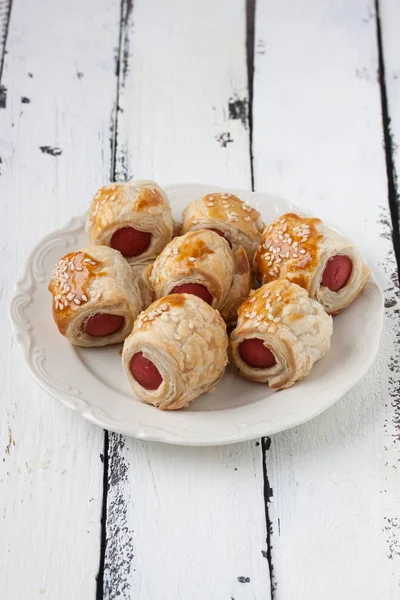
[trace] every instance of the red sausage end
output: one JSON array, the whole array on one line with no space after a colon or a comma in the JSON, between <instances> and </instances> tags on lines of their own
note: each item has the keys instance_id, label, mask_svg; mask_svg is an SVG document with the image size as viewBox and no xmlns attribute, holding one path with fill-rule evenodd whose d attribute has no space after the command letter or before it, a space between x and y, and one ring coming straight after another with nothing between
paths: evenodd
<instances>
[{"instance_id":1,"label":"red sausage end","mask_svg":"<svg viewBox=\"0 0 400 600\"><path fill-rule=\"evenodd\" d=\"M111 239L111 247L121 252L122 255L128 257L133 257L142 254L150 245L152 235L151 233L137 230L131 227L123 227L114 233Z\"/></svg>"},{"instance_id":2,"label":"red sausage end","mask_svg":"<svg viewBox=\"0 0 400 600\"><path fill-rule=\"evenodd\" d=\"M137 352L132 358L130 364L130 371L137 382L144 388L148 390L156 390L161 384L163 380L159 371L152 361L144 357L142 352Z\"/></svg>"},{"instance_id":3,"label":"red sausage end","mask_svg":"<svg viewBox=\"0 0 400 600\"><path fill-rule=\"evenodd\" d=\"M213 297L207 289L206 287L200 284L192 283L187 283L189 284L184 284L177 286L173 289L171 293L185 293L194 295L200 298L206 302L211 305L213 301Z\"/></svg>"},{"instance_id":4,"label":"red sausage end","mask_svg":"<svg viewBox=\"0 0 400 600\"><path fill-rule=\"evenodd\" d=\"M338 291L346 285L351 275L353 266L351 259L345 255L336 255L328 260L322 278L322 285L326 286L332 291Z\"/></svg>"},{"instance_id":5,"label":"red sausage end","mask_svg":"<svg viewBox=\"0 0 400 600\"><path fill-rule=\"evenodd\" d=\"M276 364L276 360L274 355L264 344L262 339L256 338L249 338L240 343L239 348L239 354L244 362L251 367L256 368L270 368Z\"/></svg>"},{"instance_id":6,"label":"red sausage end","mask_svg":"<svg viewBox=\"0 0 400 600\"><path fill-rule=\"evenodd\" d=\"M84 330L86 334L95 337L101 337L113 334L120 330L123 326L125 320L123 316L113 314L99 313L90 317L84 324Z\"/></svg>"}]
</instances>

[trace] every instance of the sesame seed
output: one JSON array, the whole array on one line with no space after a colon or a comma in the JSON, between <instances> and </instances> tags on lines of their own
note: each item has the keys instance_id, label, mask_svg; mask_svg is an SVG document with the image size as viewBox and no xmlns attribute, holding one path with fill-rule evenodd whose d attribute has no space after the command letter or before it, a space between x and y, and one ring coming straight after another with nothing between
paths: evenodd
<instances>
[{"instance_id":1,"label":"sesame seed","mask_svg":"<svg viewBox=\"0 0 400 600\"><path fill-rule=\"evenodd\" d=\"M284 224L286 221L286 219L283 219L279 222L282 224Z\"/></svg>"},{"instance_id":2,"label":"sesame seed","mask_svg":"<svg viewBox=\"0 0 400 600\"><path fill-rule=\"evenodd\" d=\"M276 271L274 272L278 274L279 272L279 268L275 266L274 265L273 270Z\"/></svg>"},{"instance_id":3,"label":"sesame seed","mask_svg":"<svg viewBox=\"0 0 400 600\"><path fill-rule=\"evenodd\" d=\"M138 329L142 328L143 324L141 321L137 321L137 327Z\"/></svg>"},{"instance_id":4,"label":"sesame seed","mask_svg":"<svg viewBox=\"0 0 400 600\"><path fill-rule=\"evenodd\" d=\"M279 253L281 251L281 247L278 247L276 251L276 253Z\"/></svg>"},{"instance_id":5,"label":"sesame seed","mask_svg":"<svg viewBox=\"0 0 400 600\"><path fill-rule=\"evenodd\" d=\"M171 318L173 322L177 323L179 319L174 315L171 315Z\"/></svg>"},{"instance_id":6,"label":"sesame seed","mask_svg":"<svg viewBox=\"0 0 400 600\"><path fill-rule=\"evenodd\" d=\"M189 326L188 324L190 330L193 330L194 328L194 324L191 322L189 322Z\"/></svg>"},{"instance_id":7,"label":"sesame seed","mask_svg":"<svg viewBox=\"0 0 400 600\"><path fill-rule=\"evenodd\" d=\"M272 265L274 263L271 261L270 260L267 264L268 267Z\"/></svg>"},{"instance_id":8,"label":"sesame seed","mask_svg":"<svg viewBox=\"0 0 400 600\"><path fill-rule=\"evenodd\" d=\"M86 294L82 294L81 299L82 301L87 302L88 300L88 296L87 298Z\"/></svg>"},{"instance_id":9,"label":"sesame seed","mask_svg":"<svg viewBox=\"0 0 400 600\"><path fill-rule=\"evenodd\" d=\"M189 257L188 260L191 262L195 262L196 260L197 259L193 257Z\"/></svg>"},{"instance_id":10,"label":"sesame seed","mask_svg":"<svg viewBox=\"0 0 400 600\"><path fill-rule=\"evenodd\" d=\"M298 254L295 253L291 256L294 258L298 258L299 257Z\"/></svg>"},{"instance_id":11,"label":"sesame seed","mask_svg":"<svg viewBox=\"0 0 400 600\"><path fill-rule=\"evenodd\" d=\"M274 272L271 270L270 269L269 274L270 276L274 276Z\"/></svg>"},{"instance_id":12,"label":"sesame seed","mask_svg":"<svg viewBox=\"0 0 400 600\"><path fill-rule=\"evenodd\" d=\"M304 243L308 241L308 237L303 237L301 241L302 242Z\"/></svg>"},{"instance_id":13,"label":"sesame seed","mask_svg":"<svg viewBox=\"0 0 400 600\"><path fill-rule=\"evenodd\" d=\"M249 222L250 220L251 222L251 217L247 216L243 218L245 219L244 220Z\"/></svg>"},{"instance_id":14,"label":"sesame seed","mask_svg":"<svg viewBox=\"0 0 400 600\"><path fill-rule=\"evenodd\" d=\"M286 232L287 230L287 225L284 225L283 230L283 232Z\"/></svg>"},{"instance_id":15,"label":"sesame seed","mask_svg":"<svg viewBox=\"0 0 400 600\"><path fill-rule=\"evenodd\" d=\"M274 319L273 315L270 311L267 316L269 320L273 321Z\"/></svg>"},{"instance_id":16,"label":"sesame seed","mask_svg":"<svg viewBox=\"0 0 400 600\"><path fill-rule=\"evenodd\" d=\"M293 243L293 248L296 248L298 246L298 242L296 241L294 242Z\"/></svg>"},{"instance_id":17,"label":"sesame seed","mask_svg":"<svg viewBox=\"0 0 400 600\"><path fill-rule=\"evenodd\" d=\"M290 254L290 253L288 250L285 255L285 258L289 258Z\"/></svg>"},{"instance_id":18,"label":"sesame seed","mask_svg":"<svg viewBox=\"0 0 400 600\"><path fill-rule=\"evenodd\" d=\"M73 302L77 305L80 305L81 303L81 302L78 298L74 298Z\"/></svg>"},{"instance_id":19,"label":"sesame seed","mask_svg":"<svg viewBox=\"0 0 400 600\"><path fill-rule=\"evenodd\" d=\"M278 317L274 319L274 323L276 323L280 322L281 319Z\"/></svg>"},{"instance_id":20,"label":"sesame seed","mask_svg":"<svg viewBox=\"0 0 400 600\"><path fill-rule=\"evenodd\" d=\"M67 296L67 300L70 301L72 301L75 297L75 296L73 293L69 293Z\"/></svg>"},{"instance_id":21,"label":"sesame seed","mask_svg":"<svg viewBox=\"0 0 400 600\"><path fill-rule=\"evenodd\" d=\"M273 228L272 225L270 225L267 230L268 234L269 233L271 232Z\"/></svg>"},{"instance_id":22,"label":"sesame seed","mask_svg":"<svg viewBox=\"0 0 400 600\"><path fill-rule=\"evenodd\" d=\"M276 262L278 264L283 261L282 260L280 257L276 257L275 263Z\"/></svg>"},{"instance_id":23,"label":"sesame seed","mask_svg":"<svg viewBox=\"0 0 400 600\"><path fill-rule=\"evenodd\" d=\"M302 254L306 254L306 250L304 249L300 249L299 253L300 252Z\"/></svg>"},{"instance_id":24,"label":"sesame seed","mask_svg":"<svg viewBox=\"0 0 400 600\"><path fill-rule=\"evenodd\" d=\"M83 268L79 266L74 269L77 271L83 271Z\"/></svg>"},{"instance_id":25,"label":"sesame seed","mask_svg":"<svg viewBox=\"0 0 400 600\"><path fill-rule=\"evenodd\" d=\"M175 332L174 337L176 340L181 340L181 336L177 333L176 334Z\"/></svg>"}]
</instances>

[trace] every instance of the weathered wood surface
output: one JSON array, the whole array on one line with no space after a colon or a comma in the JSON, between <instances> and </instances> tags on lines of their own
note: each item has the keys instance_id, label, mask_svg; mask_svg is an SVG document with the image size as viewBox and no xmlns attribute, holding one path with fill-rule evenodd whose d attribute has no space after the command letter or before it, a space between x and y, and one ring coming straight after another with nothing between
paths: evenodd
<instances>
[{"instance_id":1,"label":"weathered wood surface","mask_svg":"<svg viewBox=\"0 0 400 600\"><path fill-rule=\"evenodd\" d=\"M331 409L310 423L273 437L267 457L267 471L273 494L270 505L274 599L348 599L357 598L390 600L398 596L400 577L400 556L399 403L400 302L396 264L392 245L382 125L374 3L368 0L345 1L307 0L300 5L289 0L257 3L254 96L254 166L256 187L283 195L323 218L350 236L363 250L384 288L386 299L385 327L379 357L367 376Z\"/></svg>"},{"instance_id":2,"label":"weathered wood surface","mask_svg":"<svg viewBox=\"0 0 400 600\"><path fill-rule=\"evenodd\" d=\"M175 598L309 600L397 599L400 579L399 375L400 299L390 220L384 130L392 134L393 173L398 172L399 90L400 51L397 34L400 12L396 0L379 0L385 76L383 89L374 1L306 0L300 5L292 0L258 1L255 7L254 103L252 119L246 62L252 70L251 36L254 0L223 0L215 2L103 0L92 2L13 1L9 24L10 2L0 2L0 219L1 223L0 334L0 448L4 448L0 468L0 566L2 596L12 599L45 598L84 600L91 598L161 600ZM380 355L367 377L331 409L312 422L267 440L220 448L186 449L152 444L107 434L105 456L103 432L75 416L40 390L21 366L20 352L11 341L6 308L13 283L35 241L85 208L94 190L108 178L153 177L162 183L193 180L250 187L253 166L255 188L281 194L332 223L359 243L385 290L387 311ZM387 121L381 119L382 91L387 92ZM269 499L267 529L264 498ZM250 26L246 41L246 7Z\"/></svg>"},{"instance_id":3,"label":"weathered wood surface","mask_svg":"<svg viewBox=\"0 0 400 600\"><path fill-rule=\"evenodd\" d=\"M387 137L386 141L388 164L391 180L391 194L393 198L393 219L397 219L400 228L400 203L398 177L400 170L400 57L400 39L398 33L400 18L400 4L395 0L379 0L379 21L381 37L381 48L384 71L384 78L382 82L385 86L386 92L387 114ZM400 255L400 236L396 235L395 239ZM394 209L395 201L397 206L397 216Z\"/></svg>"},{"instance_id":4,"label":"weathered wood surface","mask_svg":"<svg viewBox=\"0 0 400 600\"><path fill-rule=\"evenodd\" d=\"M110 600L118 593L124 598L146 597L159 600L188 597L192 600L208 598L260 598L269 596L269 573L267 552L261 444L254 442L219 448L185 449L141 442L110 435L108 491L104 583L105 597ZM116 174L118 178L155 177L160 183L181 180L210 181L248 187L250 183L249 133L247 112L246 29L244 0L227 0L217 3L208 0L199 4L176 0L171 2L139 0L126 7L122 37L117 144Z\"/></svg>"},{"instance_id":5,"label":"weathered wood surface","mask_svg":"<svg viewBox=\"0 0 400 600\"><path fill-rule=\"evenodd\" d=\"M104 433L64 407L40 389L23 366L21 352L12 341L7 315L9 298L17 276L22 274L28 252L43 235L64 224L70 217L83 211L97 186L109 179L110 153L109 132L116 92L115 55L119 30L119 2L99 0L94 4L75 0L65 3L48 0L13 1L2 80L4 100L0 106L0 274L0 423L0 561L1 597L14 600L39 598L86 600L94 597L99 563L100 521L103 490L103 467L100 457L104 444Z\"/></svg>"}]
</instances>

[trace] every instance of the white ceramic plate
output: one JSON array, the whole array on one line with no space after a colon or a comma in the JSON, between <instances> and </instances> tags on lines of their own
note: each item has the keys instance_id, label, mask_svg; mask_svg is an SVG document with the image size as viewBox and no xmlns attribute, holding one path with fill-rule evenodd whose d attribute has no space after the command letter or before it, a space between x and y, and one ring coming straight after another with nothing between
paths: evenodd
<instances>
[{"instance_id":1,"label":"white ceramic plate","mask_svg":"<svg viewBox=\"0 0 400 600\"><path fill-rule=\"evenodd\" d=\"M25 276L16 284L16 291L11 304L11 319L16 339L22 350L27 367L35 379L45 390L90 421L106 429L143 439L186 445L215 445L241 441L275 433L302 423L316 416L335 402L360 379L370 366L377 352L382 327L383 307L383 295L375 279L371 279L358 299L342 314L334 318L334 331L331 351L315 365L310 374L302 381L288 389L273 393L266 385L249 382L237 376L231 366L213 393L201 396L185 410L164 412L133 398L122 369L120 354L121 346L91 349L74 347L59 334L51 316L51 297L47 287L54 264L66 253L89 244L84 228L84 217L75 217L63 228L49 235L39 243L28 258ZM261 212L266 222L273 220L277 215L295 208L288 202L272 195L223 188L236 194ZM211 185L188 184L166 186L175 218L179 220L183 209L194 198L222 189Z\"/></svg>"}]
</instances>

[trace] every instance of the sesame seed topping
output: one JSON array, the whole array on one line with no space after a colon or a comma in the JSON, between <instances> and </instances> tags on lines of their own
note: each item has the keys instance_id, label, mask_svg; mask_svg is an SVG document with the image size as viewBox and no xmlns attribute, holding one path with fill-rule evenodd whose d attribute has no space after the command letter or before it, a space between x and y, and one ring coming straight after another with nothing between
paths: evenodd
<instances>
[{"instance_id":1,"label":"sesame seed topping","mask_svg":"<svg viewBox=\"0 0 400 600\"><path fill-rule=\"evenodd\" d=\"M88 300L88 296L87 298L86 294L82 294L81 299L82 301L87 302Z\"/></svg>"},{"instance_id":2,"label":"sesame seed topping","mask_svg":"<svg viewBox=\"0 0 400 600\"><path fill-rule=\"evenodd\" d=\"M300 256L296 253L295 253L291 256L294 258L298 258Z\"/></svg>"},{"instance_id":3,"label":"sesame seed topping","mask_svg":"<svg viewBox=\"0 0 400 600\"><path fill-rule=\"evenodd\" d=\"M74 298L73 302L77 305L80 305L81 303L81 302L78 298Z\"/></svg>"},{"instance_id":4,"label":"sesame seed topping","mask_svg":"<svg viewBox=\"0 0 400 600\"><path fill-rule=\"evenodd\" d=\"M189 325L188 326L190 330L193 330L194 329L194 325L193 322L189 322Z\"/></svg>"},{"instance_id":5,"label":"sesame seed topping","mask_svg":"<svg viewBox=\"0 0 400 600\"><path fill-rule=\"evenodd\" d=\"M274 276L274 273L271 269L269 272L270 276Z\"/></svg>"},{"instance_id":6,"label":"sesame seed topping","mask_svg":"<svg viewBox=\"0 0 400 600\"><path fill-rule=\"evenodd\" d=\"M191 262L195 262L196 260L197 259L193 257L189 257L188 260Z\"/></svg>"},{"instance_id":7,"label":"sesame seed topping","mask_svg":"<svg viewBox=\"0 0 400 600\"><path fill-rule=\"evenodd\" d=\"M285 258L289 258L290 254L290 253L288 250L285 255Z\"/></svg>"},{"instance_id":8,"label":"sesame seed topping","mask_svg":"<svg viewBox=\"0 0 400 600\"><path fill-rule=\"evenodd\" d=\"M244 220L249 222L250 220L251 222L251 217L247 216L243 218L245 219Z\"/></svg>"},{"instance_id":9,"label":"sesame seed topping","mask_svg":"<svg viewBox=\"0 0 400 600\"><path fill-rule=\"evenodd\" d=\"M274 323L276 323L280 322L281 318L280 320L280 317L277 317L274 319Z\"/></svg>"},{"instance_id":10,"label":"sesame seed topping","mask_svg":"<svg viewBox=\"0 0 400 600\"><path fill-rule=\"evenodd\" d=\"M181 340L181 336L177 333L176 334L175 332L174 337L176 340Z\"/></svg>"},{"instance_id":11,"label":"sesame seed topping","mask_svg":"<svg viewBox=\"0 0 400 600\"><path fill-rule=\"evenodd\" d=\"M278 274L279 272L279 268L275 266L273 268L274 272Z\"/></svg>"},{"instance_id":12,"label":"sesame seed topping","mask_svg":"<svg viewBox=\"0 0 400 600\"><path fill-rule=\"evenodd\" d=\"M301 249L298 251L302 254L306 254L306 250L305 249Z\"/></svg>"}]
</instances>

